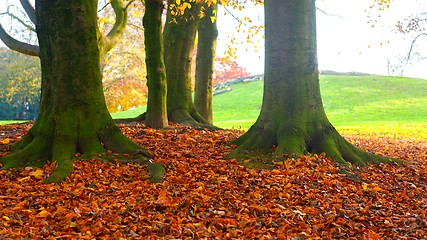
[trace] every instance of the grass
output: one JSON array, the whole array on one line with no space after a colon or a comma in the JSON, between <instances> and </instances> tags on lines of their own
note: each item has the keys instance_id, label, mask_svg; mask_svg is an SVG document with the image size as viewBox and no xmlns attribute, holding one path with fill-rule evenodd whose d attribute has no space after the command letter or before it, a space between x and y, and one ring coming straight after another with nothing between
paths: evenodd
<instances>
[{"instance_id":1,"label":"grass","mask_svg":"<svg viewBox=\"0 0 427 240\"><path fill-rule=\"evenodd\" d=\"M402 77L368 76L322 75L320 81L323 101L328 118L341 133L352 134L360 133L407 137L422 139L427 139L427 80ZM224 128L237 128L248 129L255 121L260 111L262 99L263 85L261 81L231 85L232 91L214 96L214 125ZM133 117L146 110L133 109L135 110L112 114L114 118Z\"/></svg>"},{"instance_id":2,"label":"grass","mask_svg":"<svg viewBox=\"0 0 427 240\"><path fill-rule=\"evenodd\" d=\"M141 107L125 111L113 113L111 114L114 119L127 118L131 118L136 117L145 112L146 110L146 106Z\"/></svg>"},{"instance_id":3,"label":"grass","mask_svg":"<svg viewBox=\"0 0 427 240\"><path fill-rule=\"evenodd\" d=\"M321 89L324 106L329 119L340 132L349 134L362 133L427 139L427 80L402 77L368 76L322 75L320 79ZM260 111L262 99L263 85L261 81L231 85L232 91L214 96L214 125L224 128L237 128L248 129L255 121ZM115 118L127 118L137 116L145 111L144 107L111 114Z\"/></svg>"},{"instance_id":4,"label":"grass","mask_svg":"<svg viewBox=\"0 0 427 240\"><path fill-rule=\"evenodd\" d=\"M0 120L0 125L13 124L27 122L29 121L23 120Z\"/></svg>"}]
</instances>

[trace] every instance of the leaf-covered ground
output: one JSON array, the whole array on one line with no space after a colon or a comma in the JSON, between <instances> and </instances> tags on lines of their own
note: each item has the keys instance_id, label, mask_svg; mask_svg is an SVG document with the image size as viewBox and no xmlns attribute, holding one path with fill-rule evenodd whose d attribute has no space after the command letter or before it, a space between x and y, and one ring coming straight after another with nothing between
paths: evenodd
<instances>
[{"instance_id":1,"label":"leaf-covered ground","mask_svg":"<svg viewBox=\"0 0 427 240\"><path fill-rule=\"evenodd\" d=\"M21 239L68 239L119 238L130 239L324 239L427 239L427 147L426 143L407 139L382 138L377 136L346 136L351 142L368 151L408 160L411 164L401 165L395 164L370 166L366 168L353 168L359 178L343 174L333 162L323 156L304 156L281 163L277 162L274 170L250 169L233 160L227 161L222 160L231 149L224 144L242 133L238 131L200 131L179 127L173 130L157 131L135 124L120 127L128 136L151 150L158 160L168 168L164 183L150 184L145 166L128 164L102 163L95 160L83 160L75 162L75 171L65 182L57 185L45 185L41 182L52 172L53 164L42 169L28 168L12 171L0 170L0 238ZM5 155L11 143L24 134L30 125L0 126L0 155Z\"/></svg>"}]
</instances>

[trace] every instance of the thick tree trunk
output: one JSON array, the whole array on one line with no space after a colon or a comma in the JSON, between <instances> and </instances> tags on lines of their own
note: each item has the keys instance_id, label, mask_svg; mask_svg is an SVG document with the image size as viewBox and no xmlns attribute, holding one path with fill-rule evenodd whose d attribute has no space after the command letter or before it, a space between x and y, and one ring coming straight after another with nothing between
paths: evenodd
<instances>
[{"instance_id":1,"label":"thick tree trunk","mask_svg":"<svg viewBox=\"0 0 427 240\"><path fill-rule=\"evenodd\" d=\"M54 1L40 0L36 2L37 24L36 28L39 40L42 75L42 91L40 113L34 125L25 137L15 145L12 153L0 159L3 168L22 167L28 165L42 166L49 160L57 162L57 167L45 182L58 182L64 179L73 169L72 159L76 153L80 153L84 156L89 156L106 152L107 149L116 152L136 153L143 149L125 137L114 123L107 109L103 95L97 38L97 0L60 0ZM141 162L148 161L145 157L140 156Z\"/></svg>"},{"instance_id":2,"label":"thick tree trunk","mask_svg":"<svg viewBox=\"0 0 427 240\"><path fill-rule=\"evenodd\" d=\"M214 4L205 10L205 16L200 21L198 29L198 40L196 66L196 76L194 100L195 109L199 112L201 116L209 122L209 124L213 124L212 104L213 92L213 75L217 35L218 37L217 22L215 18L213 22L211 16L216 18L217 4Z\"/></svg>"},{"instance_id":3,"label":"thick tree trunk","mask_svg":"<svg viewBox=\"0 0 427 240\"><path fill-rule=\"evenodd\" d=\"M390 159L365 152L355 147L345 140L335 129L328 120L324 111L320 93L318 67L317 61L315 0L265 0L266 51L264 95L261 112L255 124L241 137L233 142L240 146L229 156L236 156L243 150L253 150L277 146L274 153L278 156L324 152L334 160L345 164L348 162L360 164L384 162L390 161Z\"/></svg>"},{"instance_id":4,"label":"thick tree trunk","mask_svg":"<svg viewBox=\"0 0 427 240\"><path fill-rule=\"evenodd\" d=\"M145 13L143 18L145 45L146 54L147 76L148 99L145 123L148 127L157 128L163 128L168 126L168 121L166 109L166 96L167 92L166 71L164 60L164 52L162 26L162 19L161 19L164 6L162 2L157 0L145 0Z\"/></svg>"},{"instance_id":5,"label":"thick tree trunk","mask_svg":"<svg viewBox=\"0 0 427 240\"><path fill-rule=\"evenodd\" d=\"M168 120L175 122L195 126L209 126L209 124L195 109L192 98L191 75L191 68L195 39L199 22L198 16L199 12L199 5L193 2L190 11L187 8L185 16L173 16L169 7L164 32L165 60L168 90L167 93L167 102ZM174 3L176 0L169 0L169 4Z\"/></svg>"}]
</instances>

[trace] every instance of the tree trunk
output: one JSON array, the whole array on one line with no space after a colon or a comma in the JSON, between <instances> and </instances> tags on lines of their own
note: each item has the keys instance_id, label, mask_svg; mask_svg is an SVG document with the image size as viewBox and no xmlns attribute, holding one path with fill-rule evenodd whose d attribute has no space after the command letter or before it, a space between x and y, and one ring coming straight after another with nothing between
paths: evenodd
<instances>
[{"instance_id":1,"label":"tree trunk","mask_svg":"<svg viewBox=\"0 0 427 240\"><path fill-rule=\"evenodd\" d=\"M324 111L320 93L317 57L315 0L265 0L265 25L266 29L265 38L266 53L264 94L261 112L255 124L241 137L233 142L240 146L229 156L237 156L243 150L252 150L270 148L277 146L274 153L276 156L315 153L320 153L324 152L334 160L344 164L348 162L360 164L384 162L390 161L390 159L365 152L353 146L338 133L328 120Z\"/></svg>"},{"instance_id":2,"label":"tree trunk","mask_svg":"<svg viewBox=\"0 0 427 240\"><path fill-rule=\"evenodd\" d=\"M40 54L42 74L42 89L40 111L39 115L35 123L24 138L15 145L12 153L0 159L3 168L22 167L28 165L42 166L49 160L57 162L57 167L45 182L59 182L72 172L73 167L72 160L76 153L81 153L84 157L107 152L107 151L132 153L142 151L141 147L125 137L114 123L107 109L103 95L97 37L97 0L59 0L55 1L39 0L36 4L37 23L36 27L40 46ZM141 161L149 160L141 156Z\"/></svg>"},{"instance_id":3,"label":"tree trunk","mask_svg":"<svg viewBox=\"0 0 427 240\"><path fill-rule=\"evenodd\" d=\"M147 76L148 99L145 123L148 127L157 128L164 128L168 126L168 121L166 107L166 97L167 91L166 72L164 60L164 52L162 28L162 14L164 6L162 2L157 0L145 0L145 13L143 18L145 45L146 54Z\"/></svg>"},{"instance_id":4,"label":"tree trunk","mask_svg":"<svg viewBox=\"0 0 427 240\"><path fill-rule=\"evenodd\" d=\"M185 16L173 16L169 7L164 31L165 60L168 90L167 93L167 108L169 121L195 126L210 125L195 109L192 98L191 75L191 68L195 39L199 22L198 16L199 12L199 4L193 2L191 8L186 10ZM169 0L169 4L175 3L175 0Z\"/></svg>"},{"instance_id":5,"label":"tree trunk","mask_svg":"<svg viewBox=\"0 0 427 240\"><path fill-rule=\"evenodd\" d=\"M195 109L199 112L201 116L209 122L209 124L213 124L212 104L213 92L213 75L217 35L218 37L217 23L216 19L212 19L211 16L216 18L217 4L214 4L205 10L205 16L200 21L198 29L198 40L196 66L196 77L194 101Z\"/></svg>"}]
</instances>

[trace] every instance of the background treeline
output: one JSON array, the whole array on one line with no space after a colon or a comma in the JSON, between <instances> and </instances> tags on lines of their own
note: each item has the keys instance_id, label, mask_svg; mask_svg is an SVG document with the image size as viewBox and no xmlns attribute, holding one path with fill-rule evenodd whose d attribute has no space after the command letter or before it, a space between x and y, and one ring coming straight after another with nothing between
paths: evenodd
<instances>
[{"instance_id":1,"label":"background treeline","mask_svg":"<svg viewBox=\"0 0 427 240\"><path fill-rule=\"evenodd\" d=\"M16 120L31 119L35 119L37 116L39 108L40 90L40 63L38 58L26 56L4 48L0 48L0 120L14 119Z\"/></svg>"}]
</instances>

